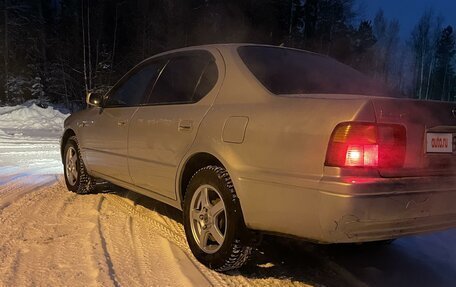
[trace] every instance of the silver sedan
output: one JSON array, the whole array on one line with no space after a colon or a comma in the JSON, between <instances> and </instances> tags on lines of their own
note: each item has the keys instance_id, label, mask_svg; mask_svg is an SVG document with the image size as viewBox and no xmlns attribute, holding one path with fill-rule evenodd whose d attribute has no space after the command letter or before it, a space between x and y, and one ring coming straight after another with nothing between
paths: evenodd
<instances>
[{"instance_id":1,"label":"silver sedan","mask_svg":"<svg viewBox=\"0 0 456 287\"><path fill-rule=\"evenodd\" d=\"M96 179L101 179L153 198L183 210L183 221L189 245L196 258L209 267L222 272L242 266L263 232L296 237L320 243L347 243L391 240L403 236L456 227L456 104L403 99L353 69L327 57L295 49L255 45L232 44L194 47L163 53L146 60L131 70L105 95L90 94L87 98L88 108L66 119L61 149L68 189L77 193L93 193Z\"/></svg>"}]
</instances>

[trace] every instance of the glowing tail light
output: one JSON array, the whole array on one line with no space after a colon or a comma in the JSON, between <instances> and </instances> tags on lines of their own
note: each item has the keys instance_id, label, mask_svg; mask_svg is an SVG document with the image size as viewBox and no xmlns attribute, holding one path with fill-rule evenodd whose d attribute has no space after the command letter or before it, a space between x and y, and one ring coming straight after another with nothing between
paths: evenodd
<instances>
[{"instance_id":1,"label":"glowing tail light","mask_svg":"<svg viewBox=\"0 0 456 287\"><path fill-rule=\"evenodd\" d=\"M374 167L378 166L378 145L348 145L346 155L345 166L365 166Z\"/></svg>"},{"instance_id":2,"label":"glowing tail light","mask_svg":"<svg viewBox=\"0 0 456 287\"><path fill-rule=\"evenodd\" d=\"M375 168L379 167L383 168L398 167L403 166L406 152L406 132L405 127L398 125L389 125L365 123L350 122L340 124L336 127L332 135L328 148L325 165L337 167L362 167Z\"/></svg>"}]
</instances>

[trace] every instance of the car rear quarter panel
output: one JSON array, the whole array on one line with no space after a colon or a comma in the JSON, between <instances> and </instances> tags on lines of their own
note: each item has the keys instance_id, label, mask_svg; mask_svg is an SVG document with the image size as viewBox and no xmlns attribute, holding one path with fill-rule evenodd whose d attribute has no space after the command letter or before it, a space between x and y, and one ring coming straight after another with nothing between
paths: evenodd
<instances>
[{"instance_id":1,"label":"car rear quarter panel","mask_svg":"<svg viewBox=\"0 0 456 287\"><path fill-rule=\"evenodd\" d=\"M226 78L219 95L214 104L202 123L193 147L192 154L203 151L211 153L220 159L230 173L239 198L247 226L254 229L287 234L293 234L297 225L309 231L304 237L318 238L320 231L318 212L320 198L319 187L324 171L324 164L327 146L332 131L337 124L344 121L357 120L375 123L375 117L369 101L359 97L355 98L347 97L343 100L335 96L310 95L305 97L274 96L264 89L241 62L235 50L222 51L226 64ZM223 130L228 120L233 117L249 118L244 134L243 142L234 143L223 139ZM301 210L299 219L295 215L297 209Z\"/></svg>"}]
</instances>

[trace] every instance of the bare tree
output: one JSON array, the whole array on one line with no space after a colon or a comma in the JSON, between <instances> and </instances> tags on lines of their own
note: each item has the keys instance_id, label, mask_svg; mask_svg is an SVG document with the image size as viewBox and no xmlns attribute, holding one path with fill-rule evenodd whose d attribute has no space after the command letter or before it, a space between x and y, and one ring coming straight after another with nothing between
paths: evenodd
<instances>
[{"instance_id":1,"label":"bare tree","mask_svg":"<svg viewBox=\"0 0 456 287\"><path fill-rule=\"evenodd\" d=\"M435 61L435 57L436 31L439 31L441 26L441 18L435 18L434 13L432 9L428 9L424 13L415 27L412 33L411 42L411 46L415 61L414 76L414 81L416 89L416 96L420 99L428 99L431 92L430 89L431 87L432 77Z\"/></svg>"},{"instance_id":2,"label":"bare tree","mask_svg":"<svg viewBox=\"0 0 456 287\"><path fill-rule=\"evenodd\" d=\"M400 40L399 34L400 30L400 25L398 19L388 20L384 15L383 10L379 10L375 17L373 25L374 34L377 40L375 47L374 45L375 59L374 67L375 71L374 75L386 83L391 86L397 86L397 79L393 76L399 68L397 62L399 54Z\"/></svg>"},{"instance_id":3,"label":"bare tree","mask_svg":"<svg viewBox=\"0 0 456 287\"><path fill-rule=\"evenodd\" d=\"M92 57L91 40L91 36L90 17L90 0L87 0L87 33L88 53L88 78L89 76L88 85L89 91L92 90L92 81L93 77L92 70Z\"/></svg>"},{"instance_id":4,"label":"bare tree","mask_svg":"<svg viewBox=\"0 0 456 287\"><path fill-rule=\"evenodd\" d=\"M84 72L83 70L84 75L85 93L88 94L89 92L89 88L87 70L87 57L86 52L87 54L86 47L86 34L85 30L86 30L85 26L84 9L84 1L81 1L81 13L82 31L83 51L83 66Z\"/></svg>"},{"instance_id":5,"label":"bare tree","mask_svg":"<svg viewBox=\"0 0 456 287\"><path fill-rule=\"evenodd\" d=\"M9 93L8 81L9 75L9 69L8 71L9 63L9 49L8 28L9 25L8 20L8 1L4 0L4 52L3 50L4 58L4 67L5 87L4 86L5 94L5 101L8 101L9 97L8 93Z\"/></svg>"}]
</instances>

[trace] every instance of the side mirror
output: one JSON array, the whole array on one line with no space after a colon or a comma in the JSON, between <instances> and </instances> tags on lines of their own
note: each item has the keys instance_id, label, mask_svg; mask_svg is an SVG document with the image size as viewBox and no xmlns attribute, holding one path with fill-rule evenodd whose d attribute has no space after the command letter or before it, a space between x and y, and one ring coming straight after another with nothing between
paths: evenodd
<instances>
[{"instance_id":1,"label":"side mirror","mask_svg":"<svg viewBox=\"0 0 456 287\"><path fill-rule=\"evenodd\" d=\"M102 96L101 96L98 94L90 92L90 93L87 94L86 99L86 104L90 107L100 107L102 102Z\"/></svg>"}]
</instances>

